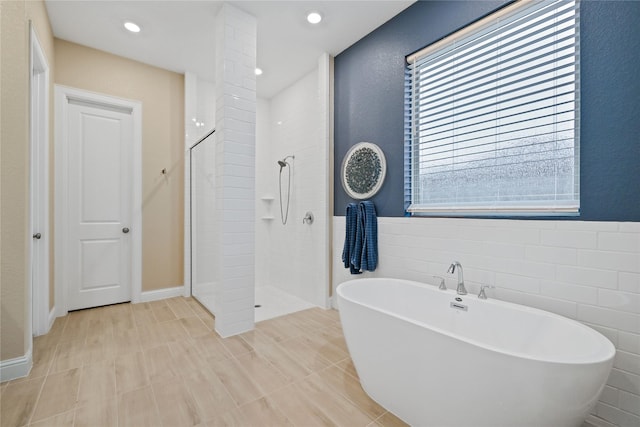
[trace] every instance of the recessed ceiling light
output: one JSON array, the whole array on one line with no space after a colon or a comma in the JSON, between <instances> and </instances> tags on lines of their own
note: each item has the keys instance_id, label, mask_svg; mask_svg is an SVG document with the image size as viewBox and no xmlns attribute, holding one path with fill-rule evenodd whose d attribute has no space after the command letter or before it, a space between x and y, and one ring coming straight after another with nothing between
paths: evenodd
<instances>
[{"instance_id":1,"label":"recessed ceiling light","mask_svg":"<svg viewBox=\"0 0 640 427\"><path fill-rule=\"evenodd\" d=\"M132 32L137 33L141 31L141 28L136 24L132 22L126 22L124 25L124 26L128 31Z\"/></svg>"},{"instance_id":2,"label":"recessed ceiling light","mask_svg":"<svg viewBox=\"0 0 640 427\"><path fill-rule=\"evenodd\" d=\"M320 13L316 12L310 12L307 16L307 21L312 24L316 24L320 23L322 19L322 15Z\"/></svg>"},{"instance_id":3,"label":"recessed ceiling light","mask_svg":"<svg viewBox=\"0 0 640 427\"><path fill-rule=\"evenodd\" d=\"M262 69L258 68L255 68L255 75L258 76L263 74L263 73Z\"/></svg>"}]
</instances>

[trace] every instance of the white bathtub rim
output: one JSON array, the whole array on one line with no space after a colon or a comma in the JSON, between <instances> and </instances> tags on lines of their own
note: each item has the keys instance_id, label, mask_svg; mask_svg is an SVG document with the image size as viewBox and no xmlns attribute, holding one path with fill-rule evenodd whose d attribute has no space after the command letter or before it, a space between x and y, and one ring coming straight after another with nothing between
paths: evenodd
<instances>
[{"instance_id":1,"label":"white bathtub rim","mask_svg":"<svg viewBox=\"0 0 640 427\"><path fill-rule=\"evenodd\" d=\"M488 344L478 340L460 335L448 330L431 325L382 308L359 302L344 296L343 285L354 284L365 281L394 281L418 287L428 287L434 290L435 286L415 281L392 278L365 278L348 280L337 285L336 291L339 309L340 300L343 299L351 303L392 316L407 322L430 330L452 338L496 353L537 362L551 363L559 365L593 365L610 363L615 357L616 349L609 339L599 332L576 320L540 309L497 299L477 300L480 304L507 305L521 311L534 313L543 316L547 316L571 323L584 330L589 334L597 336L603 343L603 347L608 347L596 355L601 357L586 360L569 358L561 360L551 358L537 357L527 353L510 350ZM454 298L458 296L454 290L436 290Z\"/></svg>"}]
</instances>

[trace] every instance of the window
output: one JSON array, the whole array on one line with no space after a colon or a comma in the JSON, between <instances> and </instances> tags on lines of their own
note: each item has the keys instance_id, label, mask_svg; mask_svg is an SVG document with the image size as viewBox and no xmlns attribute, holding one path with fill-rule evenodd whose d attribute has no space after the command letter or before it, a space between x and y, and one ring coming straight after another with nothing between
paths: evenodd
<instances>
[{"instance_id":1,"label":"window","mask_svg":"<svg viewBox=\"0 0 640 427\"><path fill-rule=\"evenodd\" d=\"M408 211L414 214L461 215L569 215L579 212L579 1L547 0L543 1L519 1L467 27L407 58L406 126L408 144L406 165L409 203Z\"/></svg>"}]
</instances>

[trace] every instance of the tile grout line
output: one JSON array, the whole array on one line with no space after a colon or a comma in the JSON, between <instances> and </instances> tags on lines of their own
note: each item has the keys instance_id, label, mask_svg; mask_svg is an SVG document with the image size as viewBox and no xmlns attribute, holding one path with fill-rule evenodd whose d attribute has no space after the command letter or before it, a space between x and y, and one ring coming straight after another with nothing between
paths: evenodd
<instances>
[{"instance_id":1,"label":"tile grout line","mask_svg":"<svg viewBox=\"0 0 640 427\"><path fill-rule=\"evenodd\" d=\"M77 415L78 409L77 407L74 409L73 420L72 426L75 426L76 422Z\"/></svg>"},{"instance_id":2,"label":"tile grout line","mask_svg":"<svg viewBox=\"0 0 640 427\"><path fill-rule=\"evenodd\" d=\"M160 416L159 406L155 390L152 383L151 382L149 378L149 382L148 386L151 390L152 397L153 399L154 405L159 422L160 420L161 425L164 424L161 415ZM180 379L182 382L182 378L180 375Z\"/></svg>"},{"instance_id":3,"label":"tile grout line","mask_svg":"<svg viewBox=\"0 0 640 427\"><path fill-rule=\"evenodd\" d=\"M80 368L80 372L78 380L78 387L76 391L75 401L74 404L73 408L74 414L74 425L75 423L75 419L77 409L78 411L79 404L78 406L80 395L80 389L82 384L82 380L85 375L86 375L85 370L85 364L83 363Z\"/></svg>"},{"instance_id":4,"label":"tile grout line","mask_svg":"<svg viewBox=\"0 0 640 427\"><path fill-rule=\"evenodd\" d=\"M32 410L25 425L30 425L40 402L40 398L41 398L44 387L48 379L49 375L47 374L44 378L39 390L38 395L35 402Z\"/></svg>"},{"instance_id":5,"label":"tile grout line","mask_svg":"<svg viewBox=\"0 0 640 427\"><path fill-rule=\"evenodd\" d=\"M116 395L115 403L116 407L116 426L120 426L120 414L121 410L120 405L120 394L125 393L118 393L117 368L116 362L114 357L114 368L113 372L114 376L114 383ZM132 313L133 317L134 326L136 330L136 334L139 341L140 337L140 331L137 319L133 313L133 308L131 308ZM155 313L154 315L153 310L150 305L148 310L151 310L155 319ZM140 349L143 353L144 357L144 350L140 344ZM145 302L140 304L146 304ZM154 398L154 404L155 402L155 396Z\"/></svg>"},{"instance_id":6,"label":"tile grout line","mask_svg":"<svg viewBox=\"0 0 640 427\"><path fill-rule=\"evenodd\" d=\"M117 383L116 366L116 360L119 355L114 355L113 362L112 360L113 365L113 369L112 371L114 387L115 395L114 401L115 409L115 419L116 427L118 427L120 423L120 407L119 400ZM129 308L133 321L134 326L136 330L136 334L139 340L139 332L138 327L134 313L131 305ZM114 330L114 342L115 340L115 328Z\"/></svg>"}]
</instances>

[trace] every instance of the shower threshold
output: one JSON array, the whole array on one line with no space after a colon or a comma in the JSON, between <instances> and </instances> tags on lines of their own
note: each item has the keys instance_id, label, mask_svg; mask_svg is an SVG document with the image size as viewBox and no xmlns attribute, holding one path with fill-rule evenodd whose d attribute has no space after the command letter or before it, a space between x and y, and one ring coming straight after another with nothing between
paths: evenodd
<instances>
[{"instance_id":1,"label":"shower threshold","mask_svg":"<svg viewBox=\"0 0 640 427\"><path fill-rule=\"evenodd\" d=\"M290 294L273 286L260 286L255 288L255 322L259 322L265 320L286 315L292 313L315 307L316 306L300 298Z\"/></svg>"}]
</instances>

